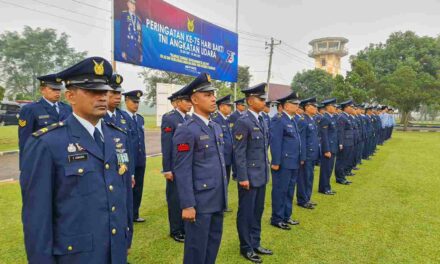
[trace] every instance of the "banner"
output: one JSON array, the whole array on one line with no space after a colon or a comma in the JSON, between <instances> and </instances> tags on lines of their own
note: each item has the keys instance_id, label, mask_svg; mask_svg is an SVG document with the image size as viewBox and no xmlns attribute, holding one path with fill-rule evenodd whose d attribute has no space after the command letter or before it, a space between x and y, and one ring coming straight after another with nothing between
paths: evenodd
<instances>
[{"instance_id":1,"label":"banner","mask_svg":"<svg viewBox=\"0 0 440 264\"><path fill-rule=\"evenodd\" d=\"M237 58L238 46L238 38L237 34L196 17L161 0L114 0L114 57L116 61L167 71L196 76L203 71L209 73L213 79L231 82L237 82L238 68Z\"/></svg>"}]
</instances>

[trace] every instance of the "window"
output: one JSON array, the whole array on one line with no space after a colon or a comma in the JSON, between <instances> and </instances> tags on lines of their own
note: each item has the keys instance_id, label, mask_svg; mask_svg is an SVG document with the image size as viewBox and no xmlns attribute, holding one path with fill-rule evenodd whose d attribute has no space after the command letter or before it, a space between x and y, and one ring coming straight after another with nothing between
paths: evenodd
<instances>
[{"instance_id":1,"label":"window","mask_svg":"<svg viewBox=\"0 0 440 264\"><path fill-rule=\"evenodd\" d=\"M327 59L323 58L321 60L321 66L324 67L326 66L326 60Z\"/></svg>"}]
</instances>

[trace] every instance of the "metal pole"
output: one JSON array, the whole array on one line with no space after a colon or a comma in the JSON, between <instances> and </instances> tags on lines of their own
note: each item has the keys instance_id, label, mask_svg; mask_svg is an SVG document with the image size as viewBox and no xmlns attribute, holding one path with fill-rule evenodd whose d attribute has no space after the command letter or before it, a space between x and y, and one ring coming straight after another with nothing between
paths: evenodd
<instances>
[{"instance_id":1,"label":"metal pole","mask_svg":"<svg viewBox=\"0 0 440 264\"><path fill-rule=\"evenodd\" d=\"M236 0L236 17L235 30L238 36L238 23L239 7L239 0ZM237 100L237 90L238 82L239 81L235 82L234 87L234 101ZM237 68L238 66L238 53L237 55ZM238 67L237 70L238 71ZM238 72L237 73L238 76Z\"/></svg>"},{"instance_id":2,"label":"metal pole","mask_svg":"<svg viewBox=\"0 0 440 264\"><path fill-rule=\"evenodd\" d=\"M115 39L114 32L114 0L111 0L111 11L112 9L111 16L111 61L112 63L113 71L116 72L116 63L114 57L114 43Z\"/></svg>"}]
</instances>

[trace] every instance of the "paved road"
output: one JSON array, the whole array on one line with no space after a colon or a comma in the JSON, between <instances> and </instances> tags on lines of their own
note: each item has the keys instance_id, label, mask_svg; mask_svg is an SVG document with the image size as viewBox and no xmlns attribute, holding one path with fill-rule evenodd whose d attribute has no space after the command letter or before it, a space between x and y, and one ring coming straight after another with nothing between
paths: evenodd
<instances>
[{"instance_id":1,"label":"paved road","mask_svg":"<svg viewBox=\"0 0 440 264\"><path fill-rule=\"evenodd\" d=\"M18 162L18 153L16 154L11 154L0 156L0 181L14 180L18 180L19 175ZM160 154L161 150L160 141L160 131L156 130L152 131L147 131L145 136L147 147L147 155L151 155Z\"/></svg>"}]
</instances>

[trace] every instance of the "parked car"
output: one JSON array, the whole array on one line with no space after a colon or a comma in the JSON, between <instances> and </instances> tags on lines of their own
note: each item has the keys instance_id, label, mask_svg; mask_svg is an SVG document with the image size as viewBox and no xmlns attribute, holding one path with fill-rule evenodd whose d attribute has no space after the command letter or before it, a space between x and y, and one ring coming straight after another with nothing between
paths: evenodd
<instances>
[{"instance_id":1,"label":"parked car","mask_svg":"<svg viewBox=\"0 0 440 264\"><path fill-rule=\"evenodd\" d=\"M10 102L4 101L5 102L0 102L0 126L9 125L18 125L18 121L20 109L21 108L19 104L14 102Z\"/></svg>"}]
</instances>

